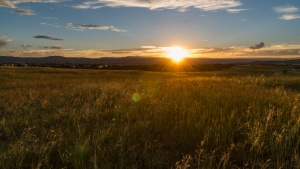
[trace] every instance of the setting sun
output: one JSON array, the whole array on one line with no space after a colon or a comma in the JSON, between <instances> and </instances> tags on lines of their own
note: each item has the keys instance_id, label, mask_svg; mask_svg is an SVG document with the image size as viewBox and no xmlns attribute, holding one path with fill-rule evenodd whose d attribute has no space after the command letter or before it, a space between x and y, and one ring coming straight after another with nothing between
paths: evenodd
<instances>
[{"instance_id":1,"label":"setting sun","mask_svg":"<svg viewBox=\"0 0 300 169\"><path fill-rule=\"evenodd\" d=\"M189 55L187 51L184 49L178 46L174 46L176 47L172 47L168 48L167 52L168 51L167 57L168 57L175 61L176 62L180 62L181 60Z\"/></svg>"}]
</instances>

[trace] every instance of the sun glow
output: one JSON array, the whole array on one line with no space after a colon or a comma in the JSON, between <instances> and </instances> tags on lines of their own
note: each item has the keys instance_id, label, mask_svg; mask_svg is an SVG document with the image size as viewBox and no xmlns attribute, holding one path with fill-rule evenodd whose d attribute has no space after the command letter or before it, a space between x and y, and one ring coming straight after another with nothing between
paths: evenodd
<instances>
[{"instance_id":1,"label":"sun glow","mask_svg":"<svg viewBox=\"0 0 300 169\"><path fill-rule=\"evenodd\" d=\"M174 61L178 63L179 62L184 58L188 56L189 55L187 51L184 49L178 46L174 46L176 47L169 47L167 50L167 57L171 58Z\"/></svg>"}]
</instances>

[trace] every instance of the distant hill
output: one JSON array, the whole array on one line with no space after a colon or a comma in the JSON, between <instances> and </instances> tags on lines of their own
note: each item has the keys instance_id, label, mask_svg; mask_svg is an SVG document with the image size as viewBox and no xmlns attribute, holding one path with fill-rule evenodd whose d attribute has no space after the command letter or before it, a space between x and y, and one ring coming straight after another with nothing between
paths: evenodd
<instances>
[{"instance_id":1,"label":"distant hill","mask_svg":"<svg viewBox=\"0 0 300 169\"><path fill-rule=\"evenodd\" d=\"M286 60L272 60L258 61L254 61L250 63L257 64L286 64L284 65L289 64L300 64L300 59L290 59Z\"/></svg>"},{"instance_id":2,"label":"distant hill","mask_svg":"<svg viewBox=\"0 0 300 169\"><path fill-rule=\"evenodd\" d=\"M0 64L26 64L24 63L41 65L42 64L64 64L68 63L75 64L98 64L121 65L157 65L168 64L171 60L167 58L149 57L139 57L135 56L119 57L114 57L92 58L86 58L64 57L60 56L38 57L20 57L4 56L0 56ZM193 65L198 64L219 64L238 63L242 63L265 64L300 64L300 59L271 59L267 58L263 59L248 59L238 58L230 59L222 58L224 59L202 58L186 58L184 63Z\"/></svg>"},{"instance_id":3,"label":"distant hill","mask_svg":"<svg viewBox=\"0 0 300 169\"><path fill-rule=\"evenodd\" d=\"M23 64L27 63L36 64L64 64L68 63L77 64L107 64L118 65L122 64L126 65L128 64L132 65L137 64L162 64L168 61L168 59L166 58L155 58L147 57L149 58L139 57L132 57L132 56L116 58L116 57L91 58L85 58L65 57L59 56L39 57L18 57L4 56L0 56L0 63L3 64Z\"/></svg>"}]
</instances>

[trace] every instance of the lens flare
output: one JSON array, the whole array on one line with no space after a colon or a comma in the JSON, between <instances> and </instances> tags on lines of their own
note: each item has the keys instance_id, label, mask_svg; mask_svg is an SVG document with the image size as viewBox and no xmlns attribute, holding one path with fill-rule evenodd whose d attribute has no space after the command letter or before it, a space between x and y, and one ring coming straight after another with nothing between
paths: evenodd
<instances>
[{"instance_id":1,"label":"lens flare","mask_svg":"<svg viewBox=\"0 0 300 169\"><path fill-rule=\"evenodd\" d=\"M138 93L134 93L132 96L132 100L135 102L139 102L140 100L141 99L139 94Z\"/></svg>"}]
</instances>

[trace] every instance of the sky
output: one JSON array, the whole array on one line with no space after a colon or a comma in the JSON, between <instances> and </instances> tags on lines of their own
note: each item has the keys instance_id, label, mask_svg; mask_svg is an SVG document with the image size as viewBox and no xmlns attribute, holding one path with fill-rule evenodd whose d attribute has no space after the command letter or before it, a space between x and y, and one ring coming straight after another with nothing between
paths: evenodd
<instances>
[{"instance_id":1,"label":"sky","mask_svg":"<svg viewBox=\"0 0 300 169\"><path fill-rule=\"evenodd\" d=\"M41 57L57 55L68 57L86 57L91 58L137 56L144 57L165 57L167 52L174 46L179 46L183 48L189 53L189 57L204 58L300 58L300 0L294 0L88 0L84 1L78 0L0 0L0 55L5 56L32 57Z\"/></svg>"}]
</instances>

